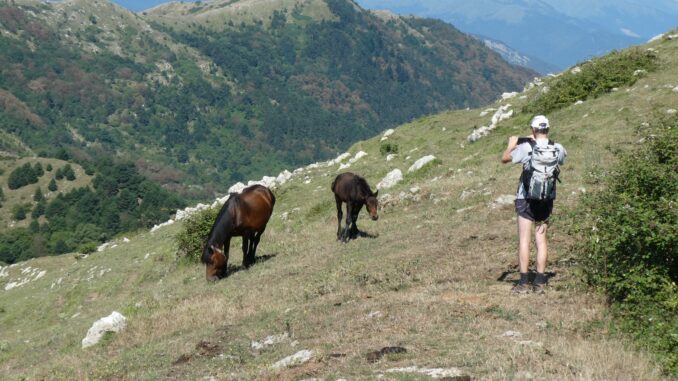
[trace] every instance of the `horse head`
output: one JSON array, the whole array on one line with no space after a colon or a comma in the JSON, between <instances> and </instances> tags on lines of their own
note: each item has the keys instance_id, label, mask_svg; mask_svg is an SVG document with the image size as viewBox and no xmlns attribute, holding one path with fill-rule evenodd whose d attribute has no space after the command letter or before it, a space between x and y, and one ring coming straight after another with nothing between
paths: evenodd
<instances>
[{"instance_id":1,"label":"horse head","mask_svg":"<svg viewBox=\"0 0 678 381\"><path fill-rule=\"evenodd\" d=\"M227 257L222 247L218 247L212 244L206 244L203 250L202 260L206 265L206 277L208 281L216 281L222 278L226 275L227 266L226 265Z\"/></svg>"},{"instance_id":2,"label":"horse head","mask_svg":"<svg viewBox=\"0 0 678 381\"><path fill-rule=\"evenodd\" d=\"M367 210L372 220L376 221L379 217L378 216L378 201L377 197L379 191L378 191L374 193L367 197L365 202Z\"/></svg>"}]
</instances>

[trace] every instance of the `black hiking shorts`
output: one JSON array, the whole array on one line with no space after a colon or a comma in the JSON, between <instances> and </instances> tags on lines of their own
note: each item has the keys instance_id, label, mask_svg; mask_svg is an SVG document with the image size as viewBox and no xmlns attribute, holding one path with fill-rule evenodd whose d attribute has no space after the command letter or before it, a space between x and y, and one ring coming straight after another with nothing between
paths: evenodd
<instances>
[{"instance_id":1,"label":"black hiking shorts","mask_svg":"<svg viewBox=\"0 0 678 381\"><path fill-rule=\"evenodd\" d=\"M515 199L515 206L517 214L522 217L534 222L547 222L552 212L553 206L553 200L539 201L520 199Z\"/></svg>"}]
</instances>

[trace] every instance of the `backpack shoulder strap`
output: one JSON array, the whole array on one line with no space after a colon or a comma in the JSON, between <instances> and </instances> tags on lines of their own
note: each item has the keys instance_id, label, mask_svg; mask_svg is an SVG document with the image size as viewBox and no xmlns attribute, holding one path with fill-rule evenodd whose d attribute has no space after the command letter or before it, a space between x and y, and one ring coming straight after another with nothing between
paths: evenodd
<instances>
[{"instance_id":1,"label":"backpack shoulder strap","mask_svg":"<svg viewBox=\"0 0 678 381\"><path fill-rule=\"evenodd\" d=\"M534 139L530 139L528 142L531 148L531 150L528 154L528 155L532 155L532 150L533 152L536 145L536 141Z\"/></svg>"}]
</instances>

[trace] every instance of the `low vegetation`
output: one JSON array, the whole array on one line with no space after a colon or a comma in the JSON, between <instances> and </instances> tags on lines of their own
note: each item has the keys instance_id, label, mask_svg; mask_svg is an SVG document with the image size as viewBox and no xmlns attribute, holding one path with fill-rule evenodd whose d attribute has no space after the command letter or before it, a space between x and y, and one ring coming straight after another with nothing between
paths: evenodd
<instances>
[{"instance_id":1,"label":"low vegetation","mask_svg":"<svg viewBox=\"0 0 678 381\"><path fill-rule=\"evenodd\" d=\"M614 52L608 55L582 64L575 69L564 73L549 84L548 88L544 88L534 101L524 107L525 112L535 114L545 114L571 105L577 102L595 98L619 88L632 85L642 76L657 69L659 62L655 52L637 48Z\"/></svg>"},{"instance_id":2,"label":"low vegetation","mask_svg":"<svg viewBox=\"0 0 678 381\"><path fill-rule=\"evenodd\" d=\"M616 326L636 339L640 347L646 348L655 354L668 373L678 374L678 270L678 212L676 208L678 197L678 125L669 124L642 131L645 142L632 152L622 154L621 160L602 180L604 188L585 197L576 216L575 229L579 236L577 248L584 273L589 284L601 289L608 297L614 315L618 318Z\"/></svg>"}]
</instances>

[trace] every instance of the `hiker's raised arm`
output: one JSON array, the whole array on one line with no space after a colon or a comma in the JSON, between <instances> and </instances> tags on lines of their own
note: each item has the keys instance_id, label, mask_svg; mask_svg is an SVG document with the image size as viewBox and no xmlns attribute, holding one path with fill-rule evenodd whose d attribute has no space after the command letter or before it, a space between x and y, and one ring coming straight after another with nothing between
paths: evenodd
<instances>
[{"instance_id":1,"label":"hiker's raised arm","mask_svg":"<svg viewBox=\"0 0 678 381\"><path fill-rule=\"evenodd\" d=\"M511 136L508 141L508 143L507 147L502 156L501 161L503 163L508 163L512 161L511 152L516 148L518 140L518 136Z\"/></svg>"}]
</instances>

